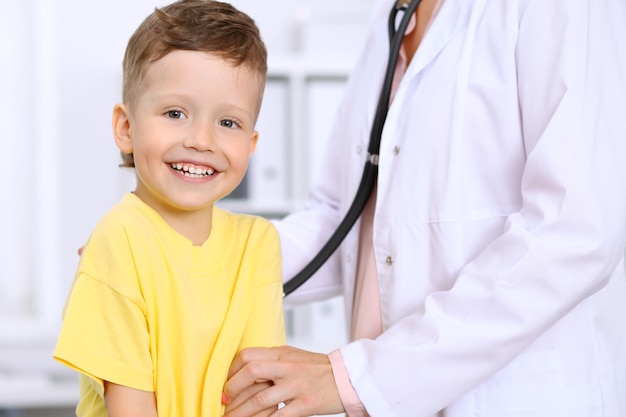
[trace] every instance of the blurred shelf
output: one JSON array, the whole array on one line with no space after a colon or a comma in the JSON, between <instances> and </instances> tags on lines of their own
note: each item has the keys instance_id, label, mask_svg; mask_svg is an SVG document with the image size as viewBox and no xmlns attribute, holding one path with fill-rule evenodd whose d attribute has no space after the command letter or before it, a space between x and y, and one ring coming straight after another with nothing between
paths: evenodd
<instances>
[{"instance_id":1,"label":"blurred shelf","mask_svg":"<svg viewBox=\"0 0 626 417\"><path fill-rule=\"evenodd\" d=\"M337 57L319 56L303 54L291 54L287 55L277 55L268 57L268 78L275 78L281 77L288 78L295 77L310 78L335 78L346 79L351 72L355 63L355 59L351 57Z\"/></svg>"},{"instance_id":2,"label":"blurred shelf","mask_svg":"<svg viewBox=\"0 0 626 417\"><path fill-rule=\"evenodd\" d=\"M39 408L72 407L76 405L79 395L78 378L56 378L45 375L28 374L12 375L4 375L0 372L0 408L10 409L29 408Z\"/></svg>"},{"instance_id":3,"label":"blurred shelf","mask_svg":"<svg viewBox=\"0 0 626 417\"><path fill-rule=\"evenodd\" d=\"M13 341L5 339L0 344L0 409L43 408L74 407L77 402L79 393L78 376L76 372L62 365L53 359L54 339L42 339L38 341L21 339Z\"/></svg>"}]
</instances>

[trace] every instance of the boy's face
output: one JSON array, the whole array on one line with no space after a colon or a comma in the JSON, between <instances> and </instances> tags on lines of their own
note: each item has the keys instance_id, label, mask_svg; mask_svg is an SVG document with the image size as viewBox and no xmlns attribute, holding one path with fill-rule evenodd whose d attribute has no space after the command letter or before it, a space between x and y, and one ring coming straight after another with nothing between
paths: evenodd
<instances>
[{"instance_id":1,"label":"boy's face","mask_svg":"<svg viewBox=\"0 0 626 417\"><path fill-rule=\"evenodd\" d=\"M259 77L244 66L234 68L222 58L204 52L176 50L148 66L142 90L132 109L119 104L114 111L114 128L117 144L123 152L133 152L137 179L136 195L157 211L173 213L183 211L210 210L214 202L229 194L241 181L246 171L249 159L256 145L258 134L254 129L261 92Z\"/></svg>"}]
</instances>

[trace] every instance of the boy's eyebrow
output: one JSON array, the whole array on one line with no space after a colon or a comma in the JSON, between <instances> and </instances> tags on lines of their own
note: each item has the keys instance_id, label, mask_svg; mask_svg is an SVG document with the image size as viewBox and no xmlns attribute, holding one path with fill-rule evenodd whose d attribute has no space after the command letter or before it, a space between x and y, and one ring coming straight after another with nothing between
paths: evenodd
<instances>
[{"instance_id":1,"label":"boy's eyebrow","mask_svg":"<svg viewBox=\"0 0 626 417\"><path fill-rule=\"evenodd\" d=\"M149 100L154 101L162 100L167 99L177 99L182 100L187 99L191 96L185 94L173 92L172 93L164 92L153 91L153 92L146 95Z\"/></svg>"}]
</instances>

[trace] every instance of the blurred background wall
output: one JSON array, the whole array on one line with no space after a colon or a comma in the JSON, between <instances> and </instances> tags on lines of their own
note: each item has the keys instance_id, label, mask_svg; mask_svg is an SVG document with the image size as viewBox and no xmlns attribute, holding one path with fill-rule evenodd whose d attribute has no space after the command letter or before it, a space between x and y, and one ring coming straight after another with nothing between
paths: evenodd
<instances>
[{"instance_id":1,"label":"blurred background wall","mask_svg":"<svg viewBox=\"0 0 626 417\"><path fill-rule=\"evenodd\" d=\"M111 136L111 109L121 96L121 62L126 43L135 28L154 7L169 3L152 0L110 0L98 2L79 0L0 0L0 177L0 228L2 235L0 253L0 416L70 416L77 396L75 376L50 359L65 300L78 259L76 252L100 217L134 185L133 174L118 168L119 156ZM245 182L225 205L234 210L255 213L270 217L281 216L301 206L312 178L316 175L317 162L346 79L361 46L373 0L335 2L330 0L233 0L233 4L254 17L261 30L270 55L269 79L259 124L261 139ZM306 348L328 352L346 340L342 300L338 298L289 311L290 342Z\"/></svg>"}]
</instances>

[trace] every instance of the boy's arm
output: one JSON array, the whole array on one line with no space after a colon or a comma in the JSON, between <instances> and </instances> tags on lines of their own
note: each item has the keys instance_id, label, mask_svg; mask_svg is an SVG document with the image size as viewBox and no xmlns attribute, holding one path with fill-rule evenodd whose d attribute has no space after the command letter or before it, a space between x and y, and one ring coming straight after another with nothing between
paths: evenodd
<instances>
[{"instance_id":1,"label":"boy's arm","mask_svg":"<svg viewBox=\"0 0 626 417\"><path fill-rule=\"evenodd\" d=\"M257 259L250 264L251 270L247 270L246 273L259 275L256 289L244 332L239 346L239 350L250 347L271 347L284 345L286 341L283 308L282 262L279 237L275 228L268 224L261 232L257 232L257 236L262 236L255 249Z\"/></svg>"},{"instance_id":2,"label":"boy's arm","mask_svg":"<svg viewBox=\"0 0 626 417\"><path fill-rule=\"evenodd\" d=\"M104 380L104 397L109 417L157 417L156 402L154 392L140 390L112 383Z\"/></svg>"}]
</instances>

